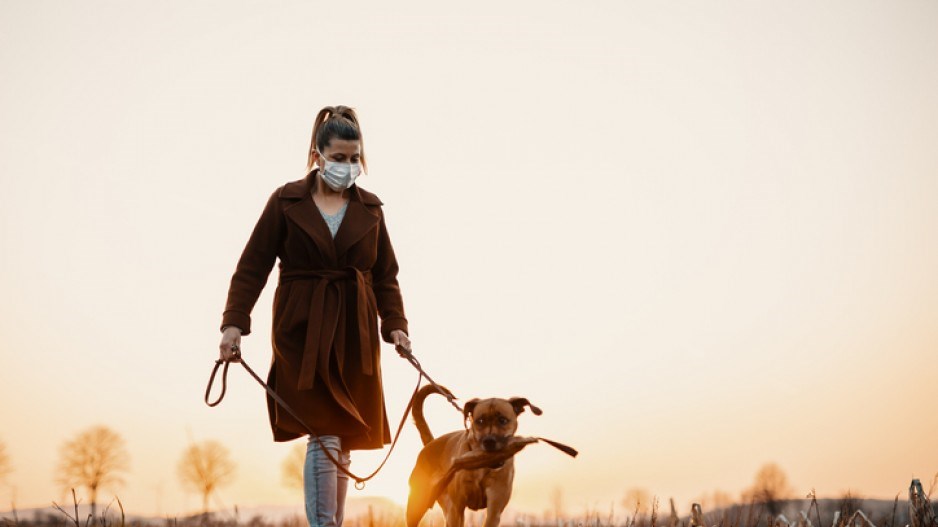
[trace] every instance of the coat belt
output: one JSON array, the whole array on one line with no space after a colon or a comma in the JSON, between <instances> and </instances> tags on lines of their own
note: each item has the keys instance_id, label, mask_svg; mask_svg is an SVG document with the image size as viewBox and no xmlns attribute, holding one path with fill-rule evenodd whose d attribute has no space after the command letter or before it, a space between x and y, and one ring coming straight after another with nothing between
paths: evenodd
<instances>
[{"instance_id":1,"label":"coat belt","mask_svg":"<svg viewBox=\"0 0 938 527\"><path fill-rule=\"evenodd\" d=\"M298 280L318 280L312 294L304 348L299 375L298 390L312 389L316 374L317 363L323 362L318 366L328 368L328 358L334 342L340 319L344 321L344 297L341 282L352 282L357 290L356 314L362 367L362 372L366 375L373 375L373 359L371 327L368 290L371 286L372 276L370 270L362 271L352 266L341 269L304 270L289 270L281 271L279 279L280 283ZM327 293L331 291L335 291L337 302L336 310L327 310ZM336 350L341 354L345 350Z\"/></svg>"}]
</instances>

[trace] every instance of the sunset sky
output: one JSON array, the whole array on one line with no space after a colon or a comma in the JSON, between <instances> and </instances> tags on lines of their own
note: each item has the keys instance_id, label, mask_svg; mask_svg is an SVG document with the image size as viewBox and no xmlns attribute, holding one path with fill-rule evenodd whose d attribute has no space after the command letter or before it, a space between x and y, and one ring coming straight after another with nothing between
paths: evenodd
<instances>
[{"instance_id":1,"label":"sunset sky","mask_svg":"<svg viewBox=\"0 0 938 527\"><path fill-rule=\"evenodd\" d=\"M629 488L644 488L687 513L692 500L717 488L737 498L763 463L778 462L798 495L893 497L915 477L930 481L938 465L938 2L843 0L684 2L634 1L395 2L2 0L0 12L0 434L14 470L0 490L0 510L48 505L64 496L54 480L60 445L91 425L106 424L124 436L132 462L124 486L106 491L133 513L172 515L198 510L201 498L180 488L175 466L189 442L213 439L227 445L238 467L237 479L217 495L220 503L239 506L301 504L303 496L281 484L280 466L293 444L272 442L263 392L240 368L232 369L227 399L212 409L201 401L220 337L218 329L231 272L267 198L278 185L303 177L313 118L323 105L353 105L361 117L370 172L358 184L381 197L397 258L415 353L432 375L462 398L525 395L545 413L521 415L519 433L556 439L580 449L575 461L542 444L519 453L511 509L540 513L560 487L569 513L617 506ZM385 471L356 496L385 496L403 503L420 439L410 424ZM255 332L243 341L245 359L257 372L267 371L274 273L254 312ZM395 425L417 378L413 369L385 346L383 364L390 419ZM437 434L462 427L460 416L439 400L428 401L428 421ZM381 452L353 452L352 470L370 473Z\"/></svg>"}]
</instances>

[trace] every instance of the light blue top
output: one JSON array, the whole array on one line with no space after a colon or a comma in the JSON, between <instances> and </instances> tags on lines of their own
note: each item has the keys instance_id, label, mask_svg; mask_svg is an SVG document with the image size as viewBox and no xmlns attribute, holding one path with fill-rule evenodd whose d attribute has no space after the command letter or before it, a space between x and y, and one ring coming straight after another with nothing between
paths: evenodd
<instances>
[{"instance_id":1,"label":"light blue top","mask_svg":"<svg viewBox=\"0 0 938 527\"><path fill-rule=\"evenodd\" d=\"M344 216L348 204L347 200L340 209L333 215L329 215L319 209L321 214L327 225L333 238L335 237Z\"/></svg>"}]
</instances>

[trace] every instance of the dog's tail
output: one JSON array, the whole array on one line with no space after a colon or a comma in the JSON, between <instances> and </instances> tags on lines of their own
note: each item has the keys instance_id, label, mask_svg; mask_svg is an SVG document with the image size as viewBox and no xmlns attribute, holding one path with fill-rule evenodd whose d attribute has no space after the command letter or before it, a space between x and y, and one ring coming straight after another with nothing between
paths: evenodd
<instances>
[{"instance_id":1,"label":"dog's tail","mask_svg":"<svg viewBox=\"0 0 938 527\"><path fill-rule=\"evenodd\" d=\"M435 393L447 396L452 396L452 393L446 388L442 386L437 387L433 385L426 385L420 389L416 395L412 409L413 417L421 438L422 443L425 445L435 439L426 422L423 411L423 405L427 396Z\"/></svg>"}]
</instances>

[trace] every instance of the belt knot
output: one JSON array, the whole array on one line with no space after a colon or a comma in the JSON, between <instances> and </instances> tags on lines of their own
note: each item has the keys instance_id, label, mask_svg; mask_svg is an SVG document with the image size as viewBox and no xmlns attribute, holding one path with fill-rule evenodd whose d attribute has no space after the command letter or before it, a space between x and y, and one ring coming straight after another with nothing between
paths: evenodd
<instances>
[{"instance_id":1,"label":"belt knot","mask_svg":"<svg viewBox=\"0 0 938 527\"><path fill-rule=\"evenodd\" d=\"M353 266L338 269L291 269L281 270L279 284L301 280L317 280L310 301L309 316L297 389L302 390L312 389L318 367L328 367L328 361L335 338L337 330L345 331L344 327L338 328L340 320L344 321L344 302L342 282L350 281L356 289L356 313L359 347L363 374L374 375L371 322L373 312L368 291L372 283L372 273L368 270L361 270ZM337 350L341 365L344 357L344 350ZM335 302L327 302L327 295L332 295L334 291ZM326 308L329 303L336 305L334 311Z\"/></svg>"}]
</instances>

